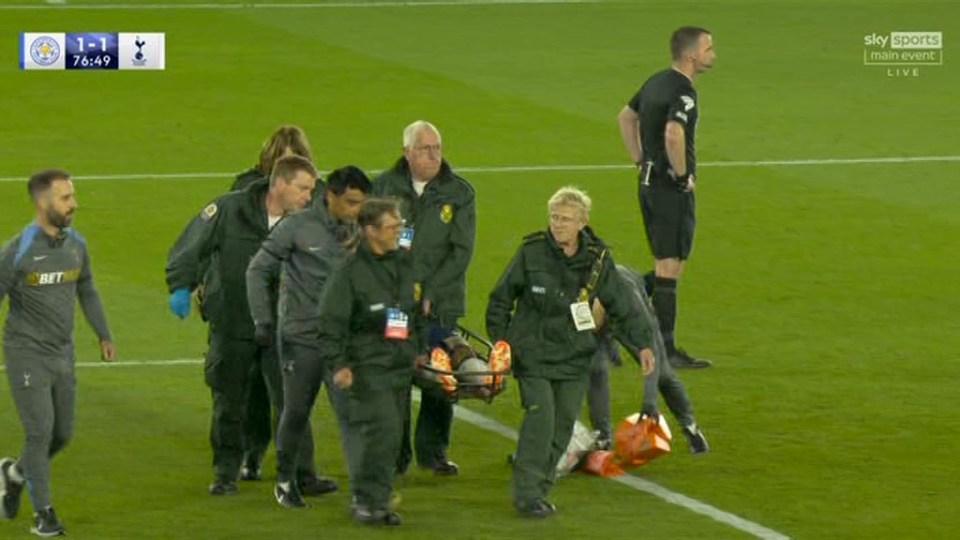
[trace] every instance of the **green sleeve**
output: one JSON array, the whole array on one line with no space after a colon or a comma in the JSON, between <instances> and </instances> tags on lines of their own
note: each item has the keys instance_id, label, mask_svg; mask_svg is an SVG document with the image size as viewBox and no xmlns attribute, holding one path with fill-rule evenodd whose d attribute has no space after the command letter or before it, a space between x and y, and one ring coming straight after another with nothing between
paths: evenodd
<instances>
[{"instance_id":1,"label":"green sleeve","mask_svg":"<svg viewBox=\"0 0 960 540\"><path fill-rule=\"evenodd\" d=\"M430 319L423 314L421 309L416 309L413 315L413 338L412 342L414 346L417 355L430 354L429 341Z\"/></svg>"},{"instance_id":2,"label":"green sleeve","mask_svg":"<svg viewBox=\"0 0 960 540\"><path fill-rule=\"evenodd\" d=\"M450 242L452 246L452 251L443 261L439 268L423 282L423 292L424 298L435 302L434 291L444 291L462 283L473 255L476 236L476 217L475 194L471 191L469 198L455 213L451 224Z\"/></svg>"},{"instance_id":3,"label":"green sleeve","mask_svg":"<svg viewBox=\"0 0 960 540\"><path fill-rule=\"evenodd\" d=\"M222 220L222 209L218 208L218 203L214 202L209 205L196 217L190 222L168 254L166 269L166 282L170 292L183 288L191 290L195 289L203 275L209 257L217 247L217 231ZM211 216L211 207L213 211Z\"/></svg>"},{"instance_id":4,"label":"green sleeve","mask_svg":"<svg viewBox=\"0 0 960 540\"><path fill-rule=\"evenodd\" d=\"M494 342L505 339L508 328L510 324L516 301L523 292L525 274L524 267L524 254L522 246L501 276L489 297L486 314L486 327L489 338Z\"/></svg>"},{"instance_id":5,"label":"green sleeve","mask_svg":"<svg viewBox=\"0 0 960 540\"><path fill-rule=\"evenodd\" d=\"M372 197L383 197L384 193L386 189L387 177L387 173L385 172L380 175L373 181L372 185L372 189L370 195Z\"/></svg>"},{"instance_id":6,"label":"green sleeve","mask_svg":"<svg viewBox=\"0 0 960 540\"><path fill-rule=\"evenodd\" d=\"M347 344L349 339L350 325L354 303L353 285L350 278L350 269L352 265L346 264L331 275L320 299L319 342L319 358L333 367L334 372L349 365L349 357L347 353Z\"/></svg>"},{"instance_id":7,"label":"green sleeve","mask_svg":"<svg viewBox=\"0 0 960 540\"><path fill-rule=\"evenodd\" d=\"M608 252L601 270L601 274L595 294L603 306L609 318L615 338L626 346L634 353L652 346L653 340L652 330L646 320L639 311L633 300L633 295L624 279L618 273L613 259Z\"/></svg>"},{"instance_id":8,"label":"green sleeve","mask_svg":"<svg viewBox=\"0 0 960 540\"><path fill-rule=\"evenodd\" d=\"M246 278L248 301L254 323L258 325L267 324L275 324L274 317L274 294L275 286L279 282L282 263L288 260L295 246L295 225L298 220L288 218L280 222L271 232L251 261L246 271Z\"/></svg>"}]
</instances>

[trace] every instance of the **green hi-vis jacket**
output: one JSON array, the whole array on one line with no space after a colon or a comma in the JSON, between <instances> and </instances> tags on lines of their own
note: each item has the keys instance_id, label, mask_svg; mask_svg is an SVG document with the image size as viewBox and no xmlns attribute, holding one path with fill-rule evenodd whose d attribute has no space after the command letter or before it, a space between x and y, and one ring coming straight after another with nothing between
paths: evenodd
<instances>
[{"instance_id":1,"label":"green hi-vis jacket","mask_svg":"<svg viewBox=\"0 0 960 540\"><path fill-rule=\"evenodd\" d=\"M254 167L246 171L237 175L235 180L231 187L231 191L241 191L256 183L270 180L269 178L261 173L258 167Z\"/></svg>"},{"instance_id":2,"label":"green hi-vis jacket","mask_svg":"<svg viewBox=\"0 0 960 540\"><path fill-rule=\"evenodd\" d=\"M320 301L320 315L319 356L336 370L350 366L354 376L352 391L378 391L408 387L411 383L416 355L426 353L426 323L415 292L413 265L410 254L403 249L383 255L374 255L365 242L361 242L355 254L331 274ZM396 307L408 317L408 339L390 339L385 336L388 311Z\"/></svg>"},{"instance_id":3,"label":"green hi-vis jacket","mask_svg":"<svg viewBox=\"0 0 960 540\"><path fill-rule=\"evenodd\" d=\"M596 297L605 308L615 336L626 346L637 351L651 346L652 331L631 300L630 292L618 275L612 258L602 242L586 230L580 234L579 249L573 257L567 257L548 232L540 232L527 236L490 295L486 315L487 332L493 341L504 339L511 344L514 360L514 373L519 376L540 377L551 379L574 379L587 375L596 346L595 334L591 330L577 331L571 312L571 304L580 301L582 290L591 288L589 302ZM602 263L595 268L597 259Z\"/></svg>"},{"instance_id":4,"label":"green hi-vis jacket","mask_svg":"<svg viewBox=\"0 0 960 540\"><path fill-rule=\"evenodd\" d=\"M166 281L170 292L180 288L195 289L202 278L205 282L203 311L215 330L228 337L251 340L254 334L254 326L248 305L245 272L249 263L269 233L265 202L269 184L262 180L241 191L234 191L220 197L208 205L191 221L169 253L166 269Z\"/></svg>"},{"instance_id":5,"label":"green hi-vis jacket","mask_svg":"<svg viewBox=\"0 0 960 540\"><path fill-rule=\"evenodd\" d=\"M412 248L415 280L422 284L423 298L431 302L432 312L440 318L452 320L464 316L466 307L466 273L474 251L476 231L475 191L468 182L454 173L447 162L443 161L438 177L427 184L422 195L418 197L414 188L410 170L405 158L400 158L394 167L382 173L374 183L373 196L400 198L401 210L407 226L414 229Z\"/></svg>"}]
</instances>

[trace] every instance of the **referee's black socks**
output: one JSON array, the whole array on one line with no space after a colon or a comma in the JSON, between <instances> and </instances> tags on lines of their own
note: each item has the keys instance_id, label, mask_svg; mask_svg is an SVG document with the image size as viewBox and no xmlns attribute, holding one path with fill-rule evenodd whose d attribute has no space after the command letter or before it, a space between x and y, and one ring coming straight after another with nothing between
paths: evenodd
<instances>
[{"instance_id":1,"label":"referee's black socks","mask_svg":"<svg viewBox=\"0 0 960 540\"><path fill-rule=\"evenodd\" d=\"M670 278L656 277L654 284L653 304L668 354L672 355L676 352L675 338L674 336L677 311L677 280Z\"/></svg>"}]
</instances>

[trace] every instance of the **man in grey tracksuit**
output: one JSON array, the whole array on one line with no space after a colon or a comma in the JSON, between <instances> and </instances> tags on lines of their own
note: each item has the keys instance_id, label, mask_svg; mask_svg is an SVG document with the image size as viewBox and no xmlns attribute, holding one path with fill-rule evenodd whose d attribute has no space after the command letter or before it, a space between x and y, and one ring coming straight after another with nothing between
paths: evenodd
<instances>
[{"instance_id":1,"label":"man in grey tracksuit","mask_svg":"<svg viewBox=\"0 0 960 540\"><path fill-rule=\"evenodd\" d=\"M701 454L709 452L709 445L695 418L692 405L688 393L669 362L658 362L655 371L645 377L645 390L642 411L646 414L654 414L658 409L658 390L673 415L679 423L692 453ZM594 429L601 432L601 438L610 437L611 425L609 401L610 397L609 377L606 373L608 361L613 359L619 344L600 334L597 339L601 344L595 357L593 370L603 373L592 373L588 399L590 403L590 414ZM630 292L631 302L636 306L636 310L650 327L654 329L652 347L657 358L666 358L666 349L648 291L647 278L622 265L617 265L617 273L627 286L625 290Z\"/></svg>"},{"instance_id":2,"label":"man in grey tracksuit","mask_svg":"<svg viewBox=\"0 0 960 540\"><path fill-rule=\"evenodd\" d=\"M296 473L299 463L313 461L313 448L309 417L320 388L326 382L328 397L338 422L343 442L347 426L345 395L331 385L331 366L324 365L318 356L319 300L328 276L341 265L358 239L357 216L373 185L358 167L348 166L334 171L329 175L322 202L286 219L272 231L250 263L246 274L248 299L258 338L265 347L273 340L279 325L284 402L277 431L277 453L278 481L273 494L281 505L292 508L305 506L301 496L313 494L297 482ZM274 321L271 288L280 279L279 321ZM327 491L336 490L336 484L326 479Z\"/></svg>"},{"instance_id":3,"label":"man in grey tracksuit","mask_svg":"<svg viewBox=\"0 0 960 540\"><path fill-rule=\"evenodd\" d=\"M597 350L594 354L591 365L587 398L589 417L592 429L598 433L598 442L600 449L609 450L613 443L613 430L611 406L610 377L611 365L618 366L622 365L619 349L619 345L614 339L608 327L605 326L597 330ZM651 394L655 397L657 391L651 390Z\"/></svg>"},{"instance_id":4,"label":"man in grey tracksuit","mask_svg":"<svg viewBox=\"0 0 960 540\"><path fill-rule=\"evenodd\" d=\"M116 354L102 305L94 284L86 242L70 225L77 206L73 185L67 172L53 169L39 172L31 177L28 188L37 210L37 219L0 249L0 304L8 294L11 304L4 331L4 357L11 390L25 433L25 444L19 462L8 458L0 461L4 517L11 519L18 514L23 486L28 484L35 515L32 532L42 536L62 535L64 531L52 507L50 489L52 457L66 446L73 432L76 386L73 335L75 305L78 299L88 322L98 337L103 360L113 361Z\"/></svg>"}]
</instances>

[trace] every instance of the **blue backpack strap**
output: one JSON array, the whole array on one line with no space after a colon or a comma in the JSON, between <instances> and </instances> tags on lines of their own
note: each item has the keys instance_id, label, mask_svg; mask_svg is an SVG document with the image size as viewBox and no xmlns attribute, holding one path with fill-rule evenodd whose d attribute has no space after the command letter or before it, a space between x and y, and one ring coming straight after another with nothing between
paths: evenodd
<instances>
[{"instance_id":1,"label":"blue backpack strap","mask_svg":"<svg viewBox=\"0 0 960 540\"><path fill-rule=\"evenodd\" d=\"M40 232L40 228L34 223L32 223L26 227L21 234L20 241L13 263L14 267L18 266L24 256L31 246L38 233Z\"/></svg>"}]
</instances>

